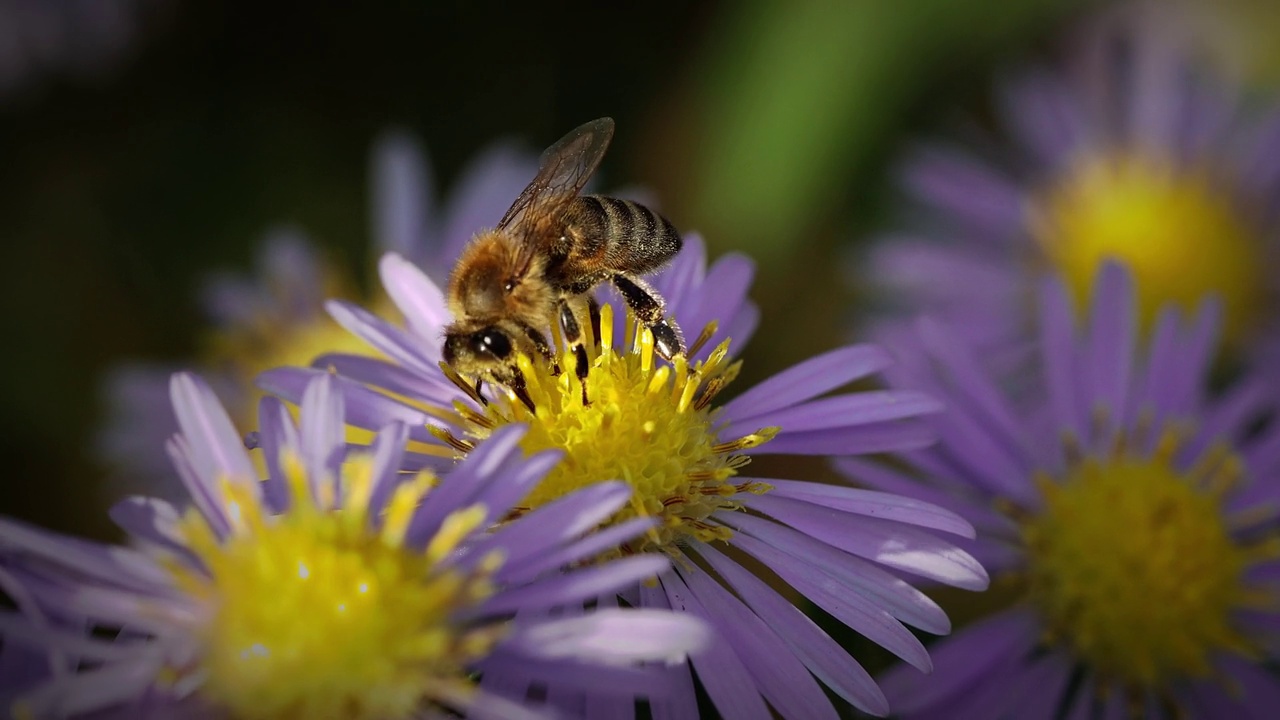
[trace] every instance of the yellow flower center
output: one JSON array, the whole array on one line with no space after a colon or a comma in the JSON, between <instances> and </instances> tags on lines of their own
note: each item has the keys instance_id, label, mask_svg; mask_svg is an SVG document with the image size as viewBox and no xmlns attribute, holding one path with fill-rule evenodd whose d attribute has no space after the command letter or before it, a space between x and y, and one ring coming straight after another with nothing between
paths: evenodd
<instances>
[{"instance_id":1,"label":"yellow flower center","mask_svg":"<svg viewBox=\"0 0 1280 720\"><path fill-rule=\"evenodd\" d=\"M322 306L317 306L304 320L282 313L264 314L247 323L215 331L205 339L204 364L215 369L230 372L243 390L243 404L228 406L228 411L237 427L257 427L258 402L263 395L253 384L260 372L279 367L305 367L322 354L341 353L377 356L364 340L342 328L327 314ZM331 274L326 274L324 297L347 297L346 285ZM373 305L373 312L382 317L394 317L394 307L386 298L380 296ZM371 437L370 433L358 431L348 439L366 445ZM282 306L288 299L279 299Z\"/></svg>"},{"instance_id":2,"label":"yellow flower center","mask_svg":"<svg viewBox=\"0 0 1280 720\"><path fill-rule=\"evenodd\" d=\"M622 548L621 553L660 550L675 555L682 537L707 541L728 539L732 531L706 519L717 510L740 508L729 496L742 492L764 493L770 488L762 483L733 483L734 476L750 459L737 452L765 443L776 435L778 428L765 428L746 436L722 441L718 436L711 401L738 373L741 362L728 362L728 340L715 349L706 360L691 365L680 355L669 365L656 363L652 334L628 319L626 349L614 349L612 308L602 307L600 346L588 342L589 371L585 380L588 403L583 404L583 389L574 372L575 360L568 347L560 355L558 374L547 363L519 359L534 412L512 395L503 402L489 402L480 416L459 403L455 409L465 418L468 440L439 433L463 453L501 424L528 423L530 428L522 443L526 453L555 448L565 451L565 459L521 502L521 508L532 509L591 484L617 478L634 488L631 503L612 518L614 524L640 516L661 518L660 526L640 540ZM471 390L467 382L453 375L461 388ZM714 332L713 325L701 334L705 340Z\"/></svg>"},{"instance_id":3,"label":"yellow flower center","mask_svg":"<svg viewBox=\"0 0 1280 720\"><path fill-rule=\"evenodd\" d=\"M1172 462L1178 444L1170 432L1152 457L1136 457L1121 453L1102 459L1088 458L1075 465L1062 482L1039 477L1046 503L1042 513L1025 521L1022 531L1028 552L1026 579L1030 601L1043 613L1049 642L1067 645L1077 657L1106 680L1132 691L1164 687L1172 679L1205 676L1211 671L1211 656L1220 650L1252 655L1254 645L1235 628L1231 617L1236 611L1275 602L1271 595L1246 583L1244 573L1251 563L1276 556L1277 545L1273 540L1247 545L1232 539L1221 496L1241 476L1240 460L1227 451L1210 452L1198 466L1183 472Z\"/></svg>"},{"instance_id":4,"label":"yellow flower center","mask_svg":"<svg viewBox=\"0 0 1280 720\"><path fill-rule=\"evenodd\" d=\"M1236 342L1259 321L1264 307L1265 266L1260 255L1257 237L1231 200L1207 173L1179 169L1151 157L1087 157L1035 206L1030 227L1053 265L1063 272L1078 304L1087 304L1098 265L1109 258L1126 263L1135 274L1141 322L1149 328L1163 303L1174 302L1185 312L1193 312L1206 294L1215 293L1223 300L1226 337Z\"/></svg>"},{"instance_id":5,"label":"yellow flower center","mask_svg":"<svg viewBox=\"0 0 1280 720\"><path fill-rule=\"evenodd\" d=\"M408 549L401 543L412 512L435 481L425 474L399 486L375 530L368 512L372 461L363 455L348 462L342 474L342 502L312 498L303 468L296 458L285 458L292 492L291 507L281 515L267 516L245 484L223 483L223 503L234 524L230 538L218 540L198 513L191 511L182 520L182 531L207 573L174 562L169 565L183 591L206 602L211 616L201 628L201 671L206 674L201 696L228 709L233 717L261 719L306 718L411 718L431 702L467 697L473 690L466 664L486 654L499 637L500 626L460 626L454 619L455 610L472 606L493 593L488 579L501 560L488 557L479 571L463 572L439 564L487 515L481 506L456 511L424 550Z\"/></svg>"}]
</instances>

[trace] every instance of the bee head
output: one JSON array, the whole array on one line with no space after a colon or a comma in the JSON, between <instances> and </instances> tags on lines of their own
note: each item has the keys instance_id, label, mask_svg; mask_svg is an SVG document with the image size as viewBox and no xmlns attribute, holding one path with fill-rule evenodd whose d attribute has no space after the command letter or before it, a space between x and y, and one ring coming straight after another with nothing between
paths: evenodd
<instances>
[{"instance_id":1,"label":"bee head","mask_svg":"<svg viewBox=\"0 0 1280 720\"><path fill-rule=\"evenodd\" d=\"M450 332L446 334L443 350L443 359L451 365L462 365L464 370L472 366L491 366L497 364L507 364L510 360L514 349L511 339L507 333L500 329L491 326L470 332Z\"/></svg>"}]
</instances>

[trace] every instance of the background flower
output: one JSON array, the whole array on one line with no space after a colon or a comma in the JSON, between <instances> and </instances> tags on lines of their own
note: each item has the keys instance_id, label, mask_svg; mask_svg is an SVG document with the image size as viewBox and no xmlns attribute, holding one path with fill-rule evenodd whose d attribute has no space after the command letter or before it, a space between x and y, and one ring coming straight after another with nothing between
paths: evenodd
<instances>
[{"instance_id":1,"label":"background flower","mask_svg":"<svg viewBox=\"0 0 1280 720\"><path fill-rule=\"evenodd\" d=\"M861 278L882 288L881 303L906 313L927 312L963 329L994 361L1023 352L1035 330L1030 300L1041 277L1061 273L1078 308L1086 303L1097 266L1108 258L1126 262L1139 280L1138 310L1143 327L1150 328L1160 307L1171 301L1187 312L1212 293L1223 299L1225 338L1231 351L1255 351L1275 330L1276 274L1265 270L1277 261L1277 202L1280 198L1280 156L1275 155L1280 126L1273 102L1256 107L1208 67L1196 65L1199 47L1188 36L1190 29L1156 3L1125 3L1092 20L1077 33L1061 69L1029 71L999 87L1000 138L966 148L937 144L919 149L900 170L921 217L916 228L882 238Z\"/></svg>"},{"instance_id":2,"label":"background flower","mask_svg":"<svg viewBox=\"0 0 1280 720\"><path fill-rule=\"evenodd\" d=\"M0 522L0 581L19 612L0 615L6 661L15 653L43 652L48 673L26 689L29 672L4 675L5 697L19 689L14 714L61 718L95 713L283 717L407 718L450 709L475 717L536 717L537 707L474 689L474 672L526 671L545 687L571 686L576 691L629 704L634 693L661 693L667 673L660 666L703 644L704 628L678 615L608 609L554 619L540 610L589 602L663 570L667 562L659 556L636 556L562 575L553 570L599 545L590 530L627 499L627 488L617 483L596 485L489 533L489 527L560 459L554 452L525 457L517 448L524 428L510 426L446 478L400 473L407 427L396 423L383 428L367 452L349 453L344 440L342 400L326 376L308 386L297 425L279 401L264 399L258 441L270 474L261 484L228 416L207 385L187 373L172 380L174 409L182 431L168 448L193 504L184 514L162 500L135 497L118 504L111 514L136 543L133 547L101 546L6 520ZM648 673L636 663L659 661Z\"/></svg>"},{"instance_id":3,"label":"background flower","mask_svg":"<svg viewBox=\"0 0 1280 720\"><path fill-rule=\"evenodd\" d=\"M269 233L260 251L257 272L250 277L228 272L209 277L202 298L210 320L199 365L240 426L251 427L261 394L252 383L259 372L280 365L305 365L322 353L360 351L363 345L333 322L323 310L326 299L359 297L359 279L325 256L316 244L297 230L285 229ZM495 223L534 173L531 158L504 144L495 146L472 162L442 211L435 208L434 185L424 151L410 135L391 130L380 137L370 154L373 191L373 255L389 249L400 251L440 279L446 277L456 253L476 229ZM167 398L168 376L177 368L152 364L127 364L114 369L104 386L112 413L103 424L99 441L102 451L115 467L113 491L139 491L174 498L182 491L174 483L162 447L177 426ZM374 307L386 311L385 301L372 295Z\"/></svg>"},{"instance_id":4,"label":"background flower","mask_svg":"<svg viewBox=\"0 0 1280 720\"><path fill-rule=\"evenodd\" d=\"M1133 712L1145 717L1264 717L1280 694L1280 683L1269 668L1280 649L1271 630L1280 615L1280 600L1271 581L1280 566L1275 524L1280 484L1280 429L1274 422L1276 405L1263 376L1247 377L1220 395L1210 388L1208 369L1217 343L1218 307L1206 304L1189 324L1167 306L1150 331L1138 330L1137 292L1123 267L1110 263L1101 269L1088 318L1073 324L1070 293L1061 281L1047 280L1040 295L1040 400L1024 410L982 370L976 344L960 330L927 319L917 324L912 343L897 348L903 362L888 371L893 386L927 389L947 403L948 411L930 419L940 438L938 446L906 454L907 467L894 467L852 459L838 461L842 470L862 484L951 508L979 529L969 550L993 573L997 595L1012 602L934 646L935 673L927 678L903 666L882 681L894 708L906 717L1117 717Z\"/></svg>"}]
</instances>

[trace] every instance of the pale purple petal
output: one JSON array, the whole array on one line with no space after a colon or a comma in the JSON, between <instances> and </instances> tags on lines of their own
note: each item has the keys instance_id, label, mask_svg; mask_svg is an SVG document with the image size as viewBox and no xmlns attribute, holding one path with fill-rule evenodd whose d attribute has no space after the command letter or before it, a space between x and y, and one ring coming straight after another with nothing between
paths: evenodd
<instances>
[{"instance_id":1,"label":"pale purple petal","mask_svg":"<svg viewBox=\"0 0 1280 720\"><path fill-rule=\"evenodd\" d=\"M645 661L678 662L707 644L710 637L710 630L695 617L656 610L630 610L615 608L597 610L580 616L548 621L519 629L503 641L504 646L522 654L542 660L588 662L614 666L626 666Z\"/></svg>"},{"instance_id":2,"label":"pale purple petal","mask_svg":"<svg viewBox=\"0 0 1280 720\"><path fill-rule=\"evenodd\" d=\"M932 666L928 654L918 639L877 602L855 592L849 592L835 582L820 568L796 562L794 558L750 536L738 535L733 545L758 559L810 601L840 621L914 666L926 671Z\"/></svg>"},{"instance_id":3,"label":"pale purple petal","mask_svg":"<svg viewBox=\"0 0 1280 720\"><path fill-rule=\"evenodd\" d=\"M1011 611L998 614L974 624L953 637L939 642L932 647L933 673L927 677L912 667L898 666L879 679L894 712L906 714L940 705L956 695L984 682L993 666L1011 657L1018 658L1028 653L1038 640L1040 630L1034 617L1027 611Z\"/></svg>"},{"instance_id":4,"label":"pale purple petal","mask_svg":"<svg viewBox=\"0 0 1280 720\"><path fill-rule=\"evenodd\" d=\"M873 491L854 489L805 481L775 480L768 481L773 488L772 494L851 513L901 522L954 534L972 539L974 535L973 527L961 517L944 508L897 495Z\"/></svg>"},{"instance_id":5,"label":"pale purple petal","mask_svg":"<svg viewBox=\"0 0 1280 720\"><path fill-rule=\"evenodd\" d=\"M434 182L425 151L414 137L403 131L394 130L385 132L376 139L371 155L373 212L372 221L374 245L379 252L397 252L419 261L425 260L429 228L433 214Z\"/></svg>"},{"instance_id":6,"label":"pale purple petal","mask_svg":"<svg viewBox=\"0 0 1280 720\"><path fill-rule=\"evenodd\" d=\"M742 599L789 645L791 650L817 678L843 698L865 712L880 716L888 715L888 702L874 681L856 660L808 617L760 579L707 544L697 542L695 549Z\"/></svg>"},{"instance_id":7,"label":"pale purple petal","mask_svg":"<svg viewBox=\"0 0 1280 720\"><path fill-rule=\"evenodd\" d=\"M555 575L532 584L506 591L492 597L471 613L477 616L498 615L511 612L522 607L548 607L580 602L607 592L614 592L629 585L649 580L670 567L668 558L657 555L637 555L562 575Z\"/></svg>"},{"instance_id":8,"label":"pale purple petal","mask_svg":"<svg viewBox=\"0 0 1280 720\"><path fill-rule=\"evenodd\" d=\"M213 483L222 480L256 485L256 474L244 448L243 441L218 399L204 381L190 373L177 373L171 379L170 394L179 425L188 442L185 448L191 455L192 467L206 483Z\"/></svg>"},{"instance_id":9,"label":"pale purple petal","mask_svg":"<svg viewBox=\"0 0 1280 720\"><path fill-rule=\"evenodd\" d=\"M691 661L699 680L722 717L749 720L770 720L772 716L745 666L723 637L715 635L709 645L693 655ZM694 596L675 573L667 573L659 579L672 610L688 613L707 620L711 615Z\"/></svg>"},{"instance_id":10,"label":"pale purple petal","mask_svg":"<svg viewBox=\"0 0 1280 720\"><path fill-rule=\"evenodd\" d=\"M972 556L957 547L913 526L871 517L853 517L839 511L792 500L765 495L738 498L744 505L779 520L835 547L899 570L964 589L985 590L989 582L986 572Z\"/></svg>"},{"instance_id":11,"label":"pale purple petal","mask_svg":"<svg viewBox=\"0 0 1280 720\"><path fill-rule=\"evenodd\" d=\"M914 418L891 423L876 423L867 425L801 432L781 432L774 440L743 452L752 455L785 454L829 455L854 455L911 450L926 447L933 444L937 439L934 431L924 419Z\"/></svg>"},{"instance_id":12,"label":"pale purple petal","mask_svg":"<svg viewBox=\"0 0 1280 720\"><path fill-rule=\"evenodd\" d=\"M850 591L863 595L896 618L910 625L935 634L950 633L951 625L944 611L932 599L902 579L864 559L847 553L810 537L797 530L766 519L743 513L719 512L714 518L790 556L789 563L809 566L843 585Z\"/></svg>"},{"instance_id":13,"label":"pale purple petal","mask_svg":"<svg viewBox=\"0 0 1280 720\"><path fill-rule=\"evenodd\" d=\"M727 641L754 679L760 691L782 717L837 719L835 710L812 675L768 625L751 610L700 569L694 568L682 572L678 566L674 569L685 582L688 588L708 612L706 617L717 628L720 637Z\"/></svg>"},{"instance_id":14,"label":"pale purple petal","mask_svg":"<svg viewBox=\"0 0 1280 720\"><path fill-rule=\"evenodd\" d=\"M817 356L772 376L728 403L721 410L721 417L728 422L741 422L749 418L759 417L804 401L884 369L891 363L889 355L880 347L869 345L853 345Z\"/></svg>"},{"instance_id":15,"label":"pale purple petal","mask_svg":"<svg viewBox=\"0 0 1280 720\"><path fill-rule=\"evenodd\" d=\"M416 266L398 254L388 253L379 260L379 270L383 288L403 314L406 322L415 335L430 347L432 356L438 355L443 341L443 329L452 319L447 309L442 290L434 283Z\"/></svg>"}]
</instances>

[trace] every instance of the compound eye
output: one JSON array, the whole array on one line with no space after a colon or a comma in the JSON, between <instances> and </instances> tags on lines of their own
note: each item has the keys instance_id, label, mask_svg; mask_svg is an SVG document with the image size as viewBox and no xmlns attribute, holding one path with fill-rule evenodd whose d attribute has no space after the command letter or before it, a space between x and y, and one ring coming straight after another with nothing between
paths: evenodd
<instances>
[{"instance_id":1,"label":"compound eye","mask_svg":"<svg viewBox=\"0 0 1280 720\"><path fill-rule=\"evenodd\" d=\"M478 332L473 337L476 352L480 354L487 354L503 360L511 354L512 348L509 338L502 332L491 329Z\"/></svg>"}]
</instances>

